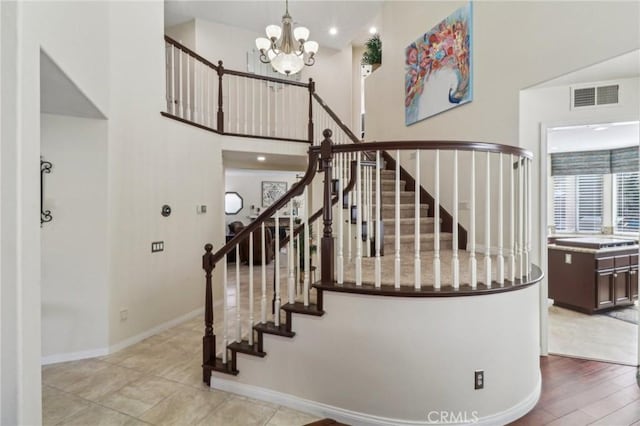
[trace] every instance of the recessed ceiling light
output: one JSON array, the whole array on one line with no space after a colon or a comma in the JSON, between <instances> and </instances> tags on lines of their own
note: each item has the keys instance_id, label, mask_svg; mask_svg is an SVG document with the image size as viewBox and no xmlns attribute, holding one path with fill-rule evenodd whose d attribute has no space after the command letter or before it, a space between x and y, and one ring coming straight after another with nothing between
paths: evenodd
<instances>
[{"instance_id":1,"label":"recessed ceiling light","mask_svg":"<svg viewBox=\"0 0 640 426\"><path fill-rule=\"evenodd\" d=\"M263 162L267 159L266 158L265 156L258 156L257 159L258 161Z\"/></svg>"},{"instance_id":2,"label":"recessed ceiling light","mask_svg":"<svg viewBox=\"0 0 640 426\"><path fill-rule=\"evenodd\" d=\"M331 27L329 30L329 34L333 35L337 35L338 31L339 30L335 27Z\"/></svg>"},{"instance_id":3,"label":"recessed ceiling light","mask_svg":"<svg viewBox=\"0 0 640 426\"><path fill-rule=\"evenodd\" d=\"M377 33L378 32L376 27L372 26L373 27L370 27L369 32L371 35L372 33L372 35Z\"/></svg>"}]
</instances>

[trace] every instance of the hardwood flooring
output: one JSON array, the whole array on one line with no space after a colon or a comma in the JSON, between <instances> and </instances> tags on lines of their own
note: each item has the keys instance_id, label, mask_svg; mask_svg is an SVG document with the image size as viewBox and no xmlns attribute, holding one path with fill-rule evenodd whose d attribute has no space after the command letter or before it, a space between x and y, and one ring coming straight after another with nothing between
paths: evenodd
<instances>
[{"instance_id":1,"label":"hardwood flooring","mask_svg":"<svg viewBox=\"0 0 640 426\"><path fill-rule=\"evenodd\" d=\"M541 357L542 391L540 400L534 409L524 417L510 425L589 425L622 426L633 425L640 426L640 388L636 381L636 367L557 356Z\"/></svg>"}]
</instances>

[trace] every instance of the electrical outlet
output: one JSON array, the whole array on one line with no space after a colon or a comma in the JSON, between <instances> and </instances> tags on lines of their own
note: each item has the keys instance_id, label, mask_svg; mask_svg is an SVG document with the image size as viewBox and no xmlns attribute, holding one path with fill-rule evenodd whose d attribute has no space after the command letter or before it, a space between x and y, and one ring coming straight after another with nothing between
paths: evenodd
<instances>
[{"instance_id":1,"label":"electrical outlet","mask_svg":"<svg viewBox=\"0 0 640 426\"><path fill-rule=\"evenodd\" d=\"M572 255L568 253L565 253L565 263L567 264L571 264L572 262Z\"/></svg>"},{"instance_id":2,"label":"electrical outlet","mask_svg":"<svg viewBox=\"0 0 640 426\"><path fill-rule=\"evenodd\" d=\"M122 321L126 321L128 317L128 309L124 308L120 310L120 320Z\"/></svg>"},{"instance_id":3,"label":"electrical outlet","mask_svg":"<svg viewBox=\"0 0 640 426\"><path fill-rule=\"evenodd\" d=\"M151 249L151 251L152 253L161 252L164 250L164 242L162 241L158 241L156 242L152 242Z\"/></svg>"},{"instance_id":4,"label":"electrical outlet","mask_svg":"<svg viewBox=\"0 0 640 426\"><path fill-rule=\"evenodd\" d=\"M484 387L484 371L482 370L476 370L474 373L474 389L476 390L485 388Z\"/></svg>"}]
</instances>

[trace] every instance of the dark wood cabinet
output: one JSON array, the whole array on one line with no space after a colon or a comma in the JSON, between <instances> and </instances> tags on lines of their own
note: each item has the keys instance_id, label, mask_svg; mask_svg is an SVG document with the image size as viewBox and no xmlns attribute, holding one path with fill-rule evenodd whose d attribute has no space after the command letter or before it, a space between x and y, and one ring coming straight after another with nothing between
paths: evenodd
<instances>
[{"instance_id":1,"label":"dark wood cabinet","mask_svg":"<svg viewBox=\"0 0 640 426\"><path fill-rule=\"evenodd\" d=\"M630 245L620 244L619 246L603 247L597 244L598 239L584 239L594 243L596 247L591 247L580 239L576 239L576 246L558 244L563 240L558 240L557 244L549 245L549 269L548 273L549 287L549 297L554 300L554 304L590 314L602 310L631 305L638 297L638 246L634 244ZM618 241L610 239L599 239L603 241Z\"/></svg>"}]
</instances>

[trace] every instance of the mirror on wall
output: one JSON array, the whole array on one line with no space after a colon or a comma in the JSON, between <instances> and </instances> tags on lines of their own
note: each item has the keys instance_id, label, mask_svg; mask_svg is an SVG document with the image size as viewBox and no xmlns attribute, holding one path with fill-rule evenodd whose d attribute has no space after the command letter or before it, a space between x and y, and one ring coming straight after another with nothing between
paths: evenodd
<instances>
[{"instance_id":1,"label":"mirror on wall","mask_svg":"<svg viewBox=\"0 0 640 426\"><path fill-rule=\"evenodd\" d=\"M243 206L243 198L236 192L225 192L225 215L232 215L236 214L242 210Z\"/></svg>"}]
</instances>

